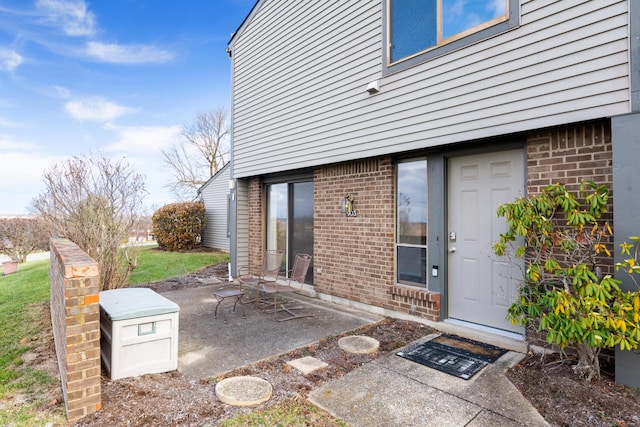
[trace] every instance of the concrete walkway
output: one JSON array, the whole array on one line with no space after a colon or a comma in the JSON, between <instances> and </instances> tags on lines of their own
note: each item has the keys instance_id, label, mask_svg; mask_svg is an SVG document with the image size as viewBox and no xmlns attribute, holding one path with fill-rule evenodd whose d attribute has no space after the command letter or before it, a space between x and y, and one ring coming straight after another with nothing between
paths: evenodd
<instances>
[{"instance_id":1,"label":"concrete walkway","mask_svg":"<svg viewBox=\"0 0 640 427\"><path fill-rule=\"evenodd\" d=\"M504 372L524 357L521 353L509 351L497 361L487 366L468 381L463 380L396 356L395 352L387 354L312 392L309 398L312 402L356 427L431 426L544 426L549 425L507 379ZM166 292L162 295L180 305L179 347L179 370L191 380L217 376L227 371L311 344L326 336L334 336L382 320L379 316L310 298L301 297L299 306L314 317L285 322L275 322L272 317L250 305L239 307L236 313L232 313L233 302L230 298L221 304L217 320L213 316L216 301L212 292L223 285L213 285L199 288ZM449 324L430 325L449 333L456 333ZM226 311L228 323L224 323L222 310ZM432 338L425 337L415 343ZM246 318L241 317L243 308Z\"/></svg>"},{"instance_id":2,"label":"concrete walkway","mask_svg":"<svg viewBox=\"0 0 640 427\"><path fill-rule=\"evenodd\" d=\"M353 427L386 426L438 427L447 426L491 427L502 426L548 426L546 422L509 381L504 374L507 369L517 363L524 355L514 352L508 352L497 361L488 365L469 380L460 379L397 356L394 352L383 356L340 378L324 385L311 393L310 399L312 403L343 419ZM425 337L417 343L434 337Z\"/></svg>"}]
</instances>

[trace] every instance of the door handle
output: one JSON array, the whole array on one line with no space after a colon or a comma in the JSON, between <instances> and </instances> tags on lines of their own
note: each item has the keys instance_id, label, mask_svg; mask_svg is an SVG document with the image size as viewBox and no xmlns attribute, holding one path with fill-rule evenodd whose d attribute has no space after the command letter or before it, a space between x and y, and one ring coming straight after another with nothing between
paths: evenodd
<instances>
[{"instance_id":1,"label":"door handle","mask_svg":"<svg viewBox=\"0 0 640 427\"><path fill-rule=\"evenodd\" d=\"M454 247L450 247L452 248L449 248L448 252L451 253L452 253L456 252L456 248Z\"/></svg>"}]
</instances>

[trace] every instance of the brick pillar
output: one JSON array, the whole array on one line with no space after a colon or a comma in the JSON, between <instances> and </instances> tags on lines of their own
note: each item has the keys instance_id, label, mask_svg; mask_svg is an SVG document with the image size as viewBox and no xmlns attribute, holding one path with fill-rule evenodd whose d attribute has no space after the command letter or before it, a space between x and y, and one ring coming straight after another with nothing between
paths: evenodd
<instances>
[{"instance_id":1,"label":"brick pillar","mask_svg":"<svg viewBox=\"0 0 640 427\"><path fill-rule=\"evenodd\" d=\"M252 274L259 274L262 270L263 260L263 256L265 248L265 233L266 227L264 221L264 189L260 178L253 178L249 181L248 194L249 216L249 230L248 243L249 269Z\"/></svg>"},{"instance_id":2,"label":"brick pillar","mask_svg":"<svg viewBox=\"0 0 640 427\"><path fill-rule=\"evenodd\" d=\"M67 239L52 239L51 246L50 286L51 290L51 314L56 351L68 421L74 421L101 409L100 325L99 318L99 297L100 285L98 264L75 244Z\"/></svg>"}]
</instances>

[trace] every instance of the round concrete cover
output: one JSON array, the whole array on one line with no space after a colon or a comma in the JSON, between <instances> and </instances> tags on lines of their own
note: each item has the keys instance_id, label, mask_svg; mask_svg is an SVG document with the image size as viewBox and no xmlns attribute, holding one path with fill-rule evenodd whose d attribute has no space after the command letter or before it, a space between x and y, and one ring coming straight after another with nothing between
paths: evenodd
<instances>
[{"instance_id":1,"label":"round concrete cover","mask_svg":"<svg viewBox=\"0 0 640 427\"><path fill-rule=\"evenodd\" d=\"M339 339L338 344L340 348L347 352L357 354L366 354L373 353L377 351L379 347L379 341L373 338L366 336L355 335L353 336L347 336Z\"/></svg>"},{"instance_id":2,"label":"round concrete cover","mask_svg":"<svg viewBox=\"0 0 640 427\"><path fill-rule=\"evenodd\" d=\"M238 376L224 379L217 384L215 388L215 393L219 400L227 404L234 406L252 406L257 405L266 401L271 397L272 391L272 387L269 382L260 378L249 376Z\"/></svg>"}]
</instances>

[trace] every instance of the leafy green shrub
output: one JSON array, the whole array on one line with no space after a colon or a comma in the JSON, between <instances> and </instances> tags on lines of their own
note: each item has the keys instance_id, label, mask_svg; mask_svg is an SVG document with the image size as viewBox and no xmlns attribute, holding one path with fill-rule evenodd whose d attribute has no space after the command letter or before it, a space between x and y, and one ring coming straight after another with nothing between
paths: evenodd
<instances>
[{"instance_id":1,"label":"leafy green shrub","mask_svg":"<svg viewBox=\"0 0 640 427\"><path fill-rule=\"evenodd\" d=\"M206 222L205 208L203 203L197 202L187 202L185 203L175 203L166 205L156 211L152 218L154 231L159 247L171 251L185 251L201 246L201 238Z\"/></svg>"},{"instance_id":2,"label":"leafy green shrub","mask_svg":"<svg viewBox=\"0 0 640 427\"><path fill-rule=\"evenodd\" d=\"M507 316L511 322L529 326L537 324L538 330L546 332L546 341L562 347L571 346L577 350L579 361L574 371L588 380L600 376L599 353L601 349L619 346L621 350L638 348L640 344L640 292L623 292L619 287L620 281L603 272L604 261L611 255L606 243L613 231L601 216L607 211L608 193L607 187L590 182L582 184L578 195L573 194L560 184L550 185L540 194L501 205L497 215L506 217L509 228L494 245L494 252L500 256L516 256L525 259L526 267L519 298L509 309ZM623 244L623 251L629 258L615 266L635 273L636 257L631 258L632 245Z\"/></svg>"}]
</instances>

